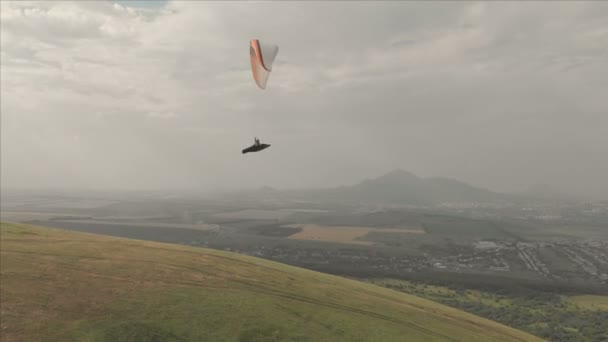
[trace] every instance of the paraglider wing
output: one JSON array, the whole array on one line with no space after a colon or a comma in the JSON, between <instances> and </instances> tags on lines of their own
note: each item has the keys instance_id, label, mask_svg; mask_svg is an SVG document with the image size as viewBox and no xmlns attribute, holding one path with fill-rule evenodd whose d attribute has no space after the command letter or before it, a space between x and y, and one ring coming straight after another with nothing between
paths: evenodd
<instances>
[{"instance_id":1,"label":"paraglider wing","mask_svg":"<svg viewBox=\"0 0 608 342\"><path fill-rule=\"evenodd\" d=\"M266 43L262 44L258 39L252 39L250 42L250 60L253 77L256 83L261 89L265 89L272 69L272 65L278 53L278 46Z\"/></svg>"},{"instance_id":2,"label":"paraglider wing","mask_svg":"<svg viewBox=\"0 0 608 342\"><path fill-rule=\"evenodd\" d=\"M272 65L278 53L278 46L272 44L262 43L256 39L252 39L250 42L250 60L253 77L258 87L265 90L272 68ZM254 145L251 146L242 150L243 154L254 152L258 152L270 147L270 144L262 144L256 137L254 140Z\"/></svg>"}]
</instances>

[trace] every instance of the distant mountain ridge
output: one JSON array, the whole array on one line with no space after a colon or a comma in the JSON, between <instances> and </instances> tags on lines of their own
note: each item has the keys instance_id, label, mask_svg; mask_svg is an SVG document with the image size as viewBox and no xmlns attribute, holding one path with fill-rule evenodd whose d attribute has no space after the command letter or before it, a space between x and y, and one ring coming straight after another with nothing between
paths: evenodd
<instances>
[{"instance_id":1,"label":"distant mountain ridge","mask_svg":"<svg viewBox=\"0 0 608 342\"><path fill-rule=\"evenodd\" d=\"M444 202L485 202L500 201L506 199L508 195L497 193L462 182L454 179L437 177L429 178L421 178L410 172L398 169L379 177L365 180L355 185L326 189L307 191L309 195L319 196L319 199L330 200L353 200L365 202L386 202L416 205L423 205L438 204Z\"/></svg>"},{"instance_id":2,"label":"distant mountain ridge","mask_svg":"<svg viewBox=\"0 0 608 342\"><path fill-rule=\"evenodd\" d=\"M243 200L294 200L310 202L330 202L372 204L390 204L420 206L436 205L444 203L467 202L481 202L485 203L502 202L524 197L510 194L498 193L454 179L441 177L435 177L423 178L402 169L396 169L376 178L366 179L356 184L327 188L281 190L266 186L246 191L241 191L228 195Z\"/></svg>"}]
</instances>

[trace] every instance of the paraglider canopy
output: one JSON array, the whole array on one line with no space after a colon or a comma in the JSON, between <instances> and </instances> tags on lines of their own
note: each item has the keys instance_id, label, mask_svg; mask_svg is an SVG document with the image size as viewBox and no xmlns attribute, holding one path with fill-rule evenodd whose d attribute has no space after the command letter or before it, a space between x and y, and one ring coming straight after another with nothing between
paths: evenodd
<instances>
[{"instance_id":1,"label":"paraglider canopy","mask_svg":"<svg viewBox=\"0 0 608 342\"><path fill-rule=\"evenodd\" d=\"M272 70L272 65L278 53L278 46L273 44L263 43L256 39L252 39L250 42L250 60L253 77L259 88L265 89L267 84L270 73Z\"/></svg>"}]
</instances>

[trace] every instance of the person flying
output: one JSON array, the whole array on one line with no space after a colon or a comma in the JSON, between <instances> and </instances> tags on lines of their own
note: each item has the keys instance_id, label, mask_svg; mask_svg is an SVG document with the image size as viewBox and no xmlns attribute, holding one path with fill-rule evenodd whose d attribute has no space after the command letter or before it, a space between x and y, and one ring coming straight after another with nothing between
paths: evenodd
<instances>
[{"instance_id":1,"label":"person flying","mask_svg":"<svg viewBox=\"0 0 608 342\"><path fill-rule=\"evenodd\" d=\"M251 146L242 150L242 152L243 154L251 152L258 152L267 148L270 147L270 144L266 144L260 143L260 141L257 137L255 138L254 139L254 144Z\"/></svg>"}]
</instances>

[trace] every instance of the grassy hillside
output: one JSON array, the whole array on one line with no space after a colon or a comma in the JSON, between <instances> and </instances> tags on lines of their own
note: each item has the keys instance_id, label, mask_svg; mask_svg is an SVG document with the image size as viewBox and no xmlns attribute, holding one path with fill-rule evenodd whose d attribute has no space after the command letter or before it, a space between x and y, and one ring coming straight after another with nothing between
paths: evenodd
<instances>
[{"instance_id":1,"label":"grassy hillside","mask_svg":"<svg viewBox=\"0 0 608 342\"><path fill-rule=\"evenodd\" d=\"M2 342L18 341L306 341L536 341L535 337L488 320L423 299L373 285L314 272L259 259L218 251L174 245L132 240L6 223L1 223L0 261L1 337Z\"/></svg>"}]
</instances>

